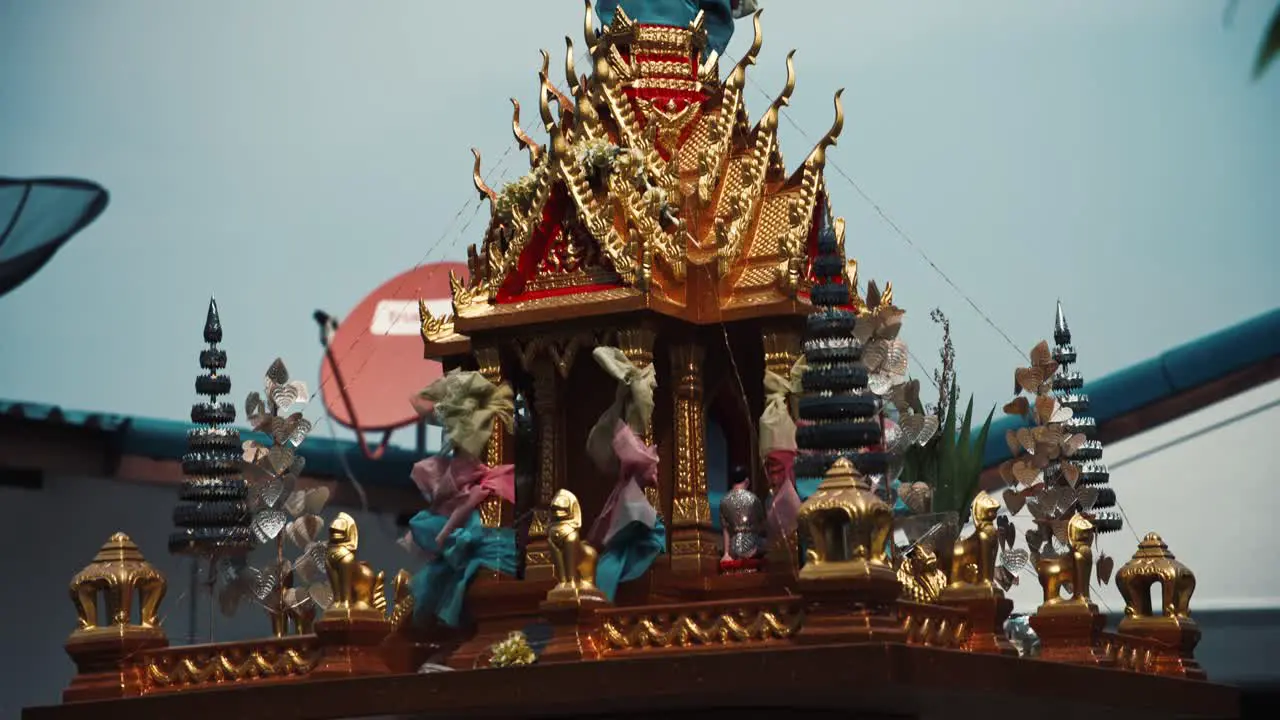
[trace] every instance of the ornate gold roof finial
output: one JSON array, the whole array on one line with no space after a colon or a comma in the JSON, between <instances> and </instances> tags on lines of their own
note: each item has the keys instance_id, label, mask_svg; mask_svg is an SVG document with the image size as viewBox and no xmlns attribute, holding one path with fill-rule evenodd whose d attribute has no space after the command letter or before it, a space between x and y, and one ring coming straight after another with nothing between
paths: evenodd
<instances>
[{"instance_id":1,"label":"ornate gold roof finial","mask_svg":"<svg viewBox=\"0 0 1280 720\"><path fill-rule=\"evenodd\" d=\"M593 21L593 8L591 0L584 0L584 40L589 53L593 56L595 56L598 44Z\"/></svg>"},{"instance_id":2,"label":"ornate gold roof finial","mask_svg":"<svg viewBox=\"0 0 1280 720\"><path fill-rule=\"evenodd\" d=\"M821 138L806 160L804 165L819 169L825 168L826 148L837 145L837 140L842 131L844 122L844 116L841 98L843 92L843 88L836 91L833 100L835 117L832 125L825 135Z\"/></svg>"},{"instance_id":3,"label":"ornate gold roof finial","mask_svg":"<svg viewBox=\"0 0 1280 720\"><path fill-rule=\"evenodd\" d=\"M78 626L72 635L72 641L106 633L114 636L165 637L158 616L158 609L167 589L167 582L164 576L145 560L139 549L127 535L117 532L103 544L91 563L73 577L69 590L77 614ZM100 602L107 610L107 626L98 626ZM135 623L132 615L135 593L138 601L138 618Z\"/></svg>"},{"instance_id":4,"label":"ornate gold roof finial","mask_svg":"<svg viewBox=\"0 0 1280 720\"><path fill-rule=\"evenodd\" d=\"M516 98L510 98L513 108L512 126L513 134L519 146L528 151L530 164L531 167L536 166L544 151L542 147L520 127L520 104Z\"/></svg>"},{"instance_id":5,"label":"ornate gold roof finial","mask_svg":"<svg viewBox=\"0 0 1280 720\"><path fill-rule=\"evenodd\" d=\"M565 64L564 66L566 79L569 88L570 94L576 98L579 96L585 85L580 79L576 71L573 42L569 36L565 36L566 47Z\"/></svg>"},{"instance_id":6,"label":"ornate gold roof finial","mask_svg":"<svg viewBox=\"0 0 1280 720\"><path fill-rule=\"evenodd\" d=\"M762 45L762 30L760 18L763 10L759 9L753 14L753 39L750 46L737 63L726 81L726 87L740 89L745 86L747 67L755 64L757 57Z\"/></svg>"},{"instance_id":7,"label":"ornate gold roof finial","mask_svg":"<svg viewBox=\"0 0 1280 720\"><path fill-rule=\"evenodd\" d=\"M562 123L566 120L566 116L571 117L574 111L574 104L571 98L566 95L561 91L549 80L550 74L550 56L547 50L543 49L539 51L542 57L542 64L540 74L541 81L546 89L550 91L556 99L559 109Z\"/></svg>"},{"instance_id":8,"label":"ornate gold roof finial","mask_svg":"<svg viewBox=\"0 0 1280 720\"><path fill-rule=\"evenodd\" d=\"M480 196L489 200L491 215L496 214L497 198L497 193L488 186L483 179L481 173L481 155L479 150L473 147L471 150L474 156L473 173L473 183Z\"/></svg>"},{"instance_id":9,"label":"ornate gold roof finial","mask_svg":"<svg viewBox=\"0 0 1280 720\"><path fill-rule=\"evenodd\" d=\"M541 87L539 95L539 109L541 118L550 138L548 148L553 158L561 158L567 155L569 146L562 129L551 112L550 105L551 98L555 96L555 92L548 79L546 72L539 72L539 78Z\"/></svg>"},{"instance_id":10,"label":"ornate gold roof finial","mask_svg":"<svg viewBox=\"0 0 1280 720\"><path fill-rule=\"evenodd\" d=\"M795 88L796 77L793 58L796 52L793 48L786 56L786 80L782 89L758 124L758 128L762 131L774 131L777 127L781 108L789 105L789 99Z\"/></svg>"}]
</instances>

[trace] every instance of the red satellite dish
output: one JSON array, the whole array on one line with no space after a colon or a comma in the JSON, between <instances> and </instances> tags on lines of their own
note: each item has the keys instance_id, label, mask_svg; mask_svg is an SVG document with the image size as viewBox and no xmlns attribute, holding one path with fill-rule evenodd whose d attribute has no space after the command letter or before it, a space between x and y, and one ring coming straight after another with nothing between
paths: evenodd
<instances>
[{"instance_id":1,"label":"red satellite dish","mask_svg":"<svg viewBox=\"0 0 1280 720\"><path fill-rule=\"evenodd\" d=\"M443 374L440 362L424 360L418 302L421 297L434 315L453 313L449 277L451 271L465 279L467 268L464 263L445 262L423 265L390 279L366 297L327 337L326 353L321 370L321 385L324 405L334 420L357 431L381 431L386 433L419 422L419 417L409 398ZM381 454L383 447L371 453L366 446L366 453L375 458Z\"/></svg>"}]
</instances>

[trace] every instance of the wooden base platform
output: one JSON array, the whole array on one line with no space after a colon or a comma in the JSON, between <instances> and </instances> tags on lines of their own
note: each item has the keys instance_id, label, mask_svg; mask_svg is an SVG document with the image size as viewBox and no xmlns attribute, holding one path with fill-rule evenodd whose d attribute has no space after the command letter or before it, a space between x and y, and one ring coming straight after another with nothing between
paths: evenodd
<instances>
[{"instance_id":1,"label":"wooden base platform","mask_svg":"<svg viewBox=\"0 0 1280 720\"><path fill-rule=\"evenodd\" d=\"M1073 666L1002 656L897 644L873 643L849 646L824 646L675 654L603 662L551 664L430 674L323 680L154 695L124 700L77 703L25 709L22 720L94 720L110 716L135 720L171 720L175 718L233 718L251 720L390 717L437 718L582 718L631 717L720 717L710 711L766 709L771 717L818 717L983 718L1016 707L1039 718L1238 718L1239 691L1227 686L1091 667Z\"/></svg>"}]
</instances>

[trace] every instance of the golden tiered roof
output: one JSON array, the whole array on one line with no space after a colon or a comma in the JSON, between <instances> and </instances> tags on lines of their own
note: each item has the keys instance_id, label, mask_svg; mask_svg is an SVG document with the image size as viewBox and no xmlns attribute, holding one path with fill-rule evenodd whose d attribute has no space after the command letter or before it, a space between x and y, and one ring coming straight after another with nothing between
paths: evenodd
<instances>
[{"instance_id":1,"label":"golden tiered roof","mask_svg":"<svg viewBox=\"0 0 1280 720\"><path fill-rule=\"evenodd\" d=\"M839 91L835 95L835 121L799 167L787 174L777 140L779 115L796 86L791 54L784 88L753 127L743 101L747 67L754 64L762 42L759 11L755 15L753 44L722 82L716 52L703 57L707 41L701 14L686 28L638 24L619 9L612 24L595 34L589 0L584 31L592 69L591 76L577 74L573 41L566 37L565 73L568 93L555 88L548 76L549 57L544 51L538 108L550 142L540 146L521 129L516 101L512 130L531 160L529 173L495 193L481 178L478 151L473 174L475 186L490 203L491 218L479 249L468 247L469 279L452 278L452 317L433 317L422 303L423 334L429 355L475 331L533 323L549 308L571 308L574 315L596 315L647 308L697 324L749 317L803 312L816 220L828 217L823 176L827 148L835 143L844 123Z\"/></svg>"}]
</instances>

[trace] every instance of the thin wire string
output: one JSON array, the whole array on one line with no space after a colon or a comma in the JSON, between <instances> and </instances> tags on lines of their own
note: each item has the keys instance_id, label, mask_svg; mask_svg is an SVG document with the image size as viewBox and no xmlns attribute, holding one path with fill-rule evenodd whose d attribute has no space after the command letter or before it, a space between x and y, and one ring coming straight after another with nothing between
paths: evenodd
<instances>
[{"instance_id":1,"label":"thin wire string","mask_svg":"<svg viewBox=\"0 0 1280 720\"><path fill-rule=\"evenodd\" d=\"M887 226L918 255L993 329L998 333L1021 359L1023 352L1004 330L985 312L976 303L954 280L935 263L932 259L888 214L860 185L833 160L828 158L827 165L834 169L876 213ZM785 112L780 112L781 116L809 142L814 142L810 134ZM772 97L759 86L749 75L746 81L765 98L772 102Z\"/></svg>"},{"instance_id":2,"label":"thin wire string","mask_svg":"<svg viewBox=\"0 0 1280 720\"><path fill-rule=\"evenodd\" d=\"M474 221L486 199L480 196L471 203L464 203L439 237L428 249L412 270L416 270L426 263L427 259L441 246L453 227L465 212L469 204L473 207L471 216L459 231L453 237L454 241L468 230ZM499 159L498 163L483 177L486 183L505 166L513 151L519 144L519 140L513 139ZM378 349L375 347L341 387L345 390L353 384ZM349 353L371 330L371 323L352 342L345 352ZM407 276L412 273L405 273L405 277L391 293L396 296L408 281ZM589 52L583 52L577 56L577 61L582 62L589 58ZM383 334L384 337L392 331L390 325ZM323 383L319 390L323 392ZM335 372L331 377L337 377Z\"/></svg>"}]
</instances>

